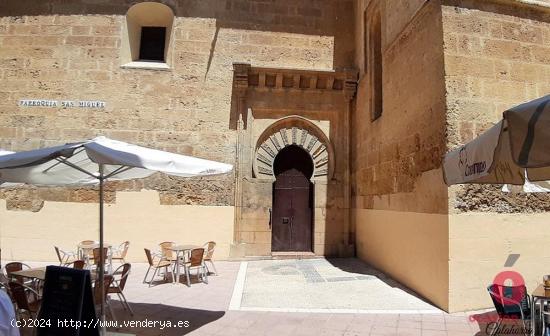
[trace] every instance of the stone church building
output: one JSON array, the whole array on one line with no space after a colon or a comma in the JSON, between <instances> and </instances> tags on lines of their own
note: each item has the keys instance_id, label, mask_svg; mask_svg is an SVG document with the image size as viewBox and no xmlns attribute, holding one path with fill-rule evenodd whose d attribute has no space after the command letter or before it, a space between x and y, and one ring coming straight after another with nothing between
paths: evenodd
<instances>
[{"instance_id":1,"label":"stone church building","mask_svg":"<svg viewBox=\"0 0 550 336\"><path fill-rule=\"evenodd\" d=\"M358 256L448 312L491 306L486 287L500 270L513 269L523 274L529 289L550 272L549 197L543 194L504 194L498 186L445 186L442 176L441 159L448 150L468 141L500 119L504 109L550 93L550 0L168 0L156 1L122 0L7 0L0 3L0 149L20 151L91 138L100 135L159 149L234 164L233 174L206 178L186 179L156 175L147 179L107 184L106 241L115 244L129 239L131 261L145 262L144 250L164 241L199 244L212 240L218 242L217 259L282 256ZM57 188L49 187L7 186L0 189L0 246L4 260L55 260L53 245L73 250L78 241L97 238L97 190L91 187ZM506 260L517 259L512 268Z\"/></svg>"}]
</instances>

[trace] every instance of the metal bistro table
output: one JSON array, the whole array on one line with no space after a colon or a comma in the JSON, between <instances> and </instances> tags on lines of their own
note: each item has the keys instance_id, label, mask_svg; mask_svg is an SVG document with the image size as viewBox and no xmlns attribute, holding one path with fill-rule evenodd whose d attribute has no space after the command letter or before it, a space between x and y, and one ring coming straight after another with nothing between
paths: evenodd
<instances>
[{"instance_id":1,"label":"metal bistro table","mask_svg":"<svg viewBox=\"0 0 550 336\"><path fill-rule=\"evenodd\" d=\"M200 246L196 245L176 245L170 248L170 249L176 253L176 275L174 284L175 283L179 283L180 275L180 253L183 258L185 254L186 253L196 248L200 248ZM188 281L186 286L190 286L190 282Z\"/></svg>"},{"instance_id":2,"label":"metal bistro table","mask_svg":"<svg viewBox=\"0 0 550 336\"><path fill-rule=\"evenodd\" d=\"M90 265L89 254L93 249L101 247L99 243L94 243L92 244L79 244L77 245L80 257L84 259L88 268ZM103 243L103 247L108 249L108 254L107 256L108 260L109 268L106 272L106 274L110 274L112 271L112 245L108 243Z\"/></svg>"},{"instance_id":3,"label":"metal bistro table","mask_svg":"<svg viewBox=\"0 0 550 336\"><path fill-rule=\"evenodd\" d=\"M14 276L18 276L32 280L32 286L31 284L32 289L36 291L40 297L42 294L42 288L41 288L43 284L45 279L46 267L38 267L36 268L31 268L13 272L11 274Z\"/></svg>"},{"instance_id":4,"label":"metal bistro table","mask_svg":"<svg viewBox=\"0 0 550 336\"><path fill-rule=\"evenodd\" d=\"M544 308L544 302L550 300L550 290L546 290L543 284L541 284L532 292L531 313L531 335L535 336L536 330L536 322L537 318L536 313L536 306L537 302L541 301L541 307L539 311L538 317L542 324L541 328L542 330L541 335L545 335L543 328L545 324L542 319L544 318L543 310Z\"/></svg>"},{"instance_id":5,"label":"metal bistro table","mask_svg":"<svg viewBox=\"0 0 550 336\"><path fill-rule=\"evenodd\" d=\"M12 272L11 274L16 276L20 276L25 278L34 279L42 281L45 279L46 267L40 267L36 268L32 268L19 271Z\"/></svg>"}]
</instances>

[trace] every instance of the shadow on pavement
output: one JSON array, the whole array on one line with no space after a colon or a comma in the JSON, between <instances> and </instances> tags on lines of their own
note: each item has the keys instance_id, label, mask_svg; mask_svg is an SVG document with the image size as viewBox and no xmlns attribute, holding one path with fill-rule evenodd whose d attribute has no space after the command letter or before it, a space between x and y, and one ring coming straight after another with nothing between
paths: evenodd
<instances>
[{"instance_id":1,"label":"shadow on pavement","mask_svg":"<svg viewBox=\"0 0 550 336\"><path fill-rule=\"evenodd\" d=\"M123 309L119 301L112 300L111 304L118 324L118 328L112 327L106 328L110 332L140 336L177 336L186 335L206 325L219 319L225 315L225 311L214 311L177 307L160 304L150 304L129 302L135 314L133 316L127 311ZM20 331L21 336L28 336L35 335L34 330L30 328L21 328ZM108 315L107 324L111 324L116 322L111 320Z\"/></svg>"},{"instance_id":2,"label":"shadow on pavement","mask_svg":"<svg viewBox=\"0 0 550 336\"><path fill-rule=\"evenodd\" d=\"M219 319L225 315L225 311L212 311L199 309L185 308L159 304L152 304L129 302L134 312L133 316L127 311L123 309L119 301L112 300L111 304L118 322L118 328L108 328L109 331L132 334L142 336L154 335L173 336L185 335L191 332Z\"/></svg>"},{"instance_id":3,"label":"shadow on pavement","mask_svg":"<svg viewBox=\"0 0 550 336\"><path fill-rule=\"evenodd\" d=\"M480 331L475 334L475 336L486 336L491 334L496 326L496 323L498 319L498 315L496 311L491 311L483 313L475 314L469 318L474 321L478 324ZM504 320L495 332L495 335L508 335L515 336L526 335L523 325L521 320ZM540 330L537 330L536 335L540 335ZM530 334L530 328L527 333Z\"/></svg>"},{"instance_id":4,"label":"shadow on pavement","mask_svg":"<svg viewBox=\"0 0 550 336\"><path fill-rule=\"evenodd\" d=\"M369 277L376 278L381 281L394 288L397 288L430 304L436 306L432 302L414 291L395 280L383 272L373 267L357 258L327 258L326 260L333 266L345 272L357 274L360 277Z\"/></svg>"}]
</instances>

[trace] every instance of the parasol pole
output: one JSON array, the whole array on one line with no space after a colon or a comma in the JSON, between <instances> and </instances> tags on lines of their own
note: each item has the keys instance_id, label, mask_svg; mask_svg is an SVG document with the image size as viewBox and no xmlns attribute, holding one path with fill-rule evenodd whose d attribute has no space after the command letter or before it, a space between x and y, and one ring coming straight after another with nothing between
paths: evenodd
<instances>
[{"instance_id":1,"label":"parasol pole","mask_svg":"<svg viewBox=\"0 0 550 336\"><path fill-rule=\"evenodd\" d=\"M103 223L104 213L103 205L104 201L104 168L103 164L99 164L99 226L99 238L100 258L100 262L98 263L99 271L99 281L101 297L100 312L100 322L104 322L106 320L104 306L105 302L104 277L104 263L105 259L103 246L104 244ZM100 324L101 335L105 335L105 328Z\"/></svg>"}]
</instances>

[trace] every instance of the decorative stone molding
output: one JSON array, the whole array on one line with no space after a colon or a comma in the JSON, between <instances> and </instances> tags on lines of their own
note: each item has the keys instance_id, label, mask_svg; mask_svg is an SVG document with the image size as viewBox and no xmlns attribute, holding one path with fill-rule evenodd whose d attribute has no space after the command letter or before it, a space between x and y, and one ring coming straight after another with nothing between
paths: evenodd
<instances>
[{"instance_id":1,"label":"decorative stone molding","mask_svg":"<svg viewBox=\"0 0 550 336\"><path fill-rule=\"evenodd\" d=\"M277 121L267 128L258 139L254 154L253 169L254 177L262 179L274 179L273 165L275 158L280 150L291 145L296 145L302 147L305 151L309 153L314 163L313 179L320 179L331 178L333 173L333 159L334 155L332 146L328 138L320 128L305 118L298 116L288 116Z\"/></svg>"},{"instance_id":2,"label":"decorative stone molding","mask_svg":"<svg viewBox=\"0 0 550 336\"><path fill-rule=\"evenodd\" d=\"M355 96L357 87L357 71L353 69L348 69L340 71L326 71L253 67L249 64L243 63L233 63L233 92L230 122L230 127L236 130L236 124L240 114L245 123L243 129L247 129L247 109L256 98L263 96L283 95L294 96L301 94L312 94L316 97L311 100L318 103L321 94L325 103L337 101L341 95L349 101Z\"/></svg>"},{"instance_id":3,"label":"decorative stone molding","mask_svg":"<svg viewBox=\"0 0 550 336\"><path fill-rule=\"evenodd\" d=\"M355 91L357 79L357 75L355 70L333 71L326 71L304 70L276 68L269 68L253 67L248 64L238 63L234 63L234 86L242 87L246 87L259 90L264 89L282 89L336 91Z\"/></svg>"}]
</instances>

